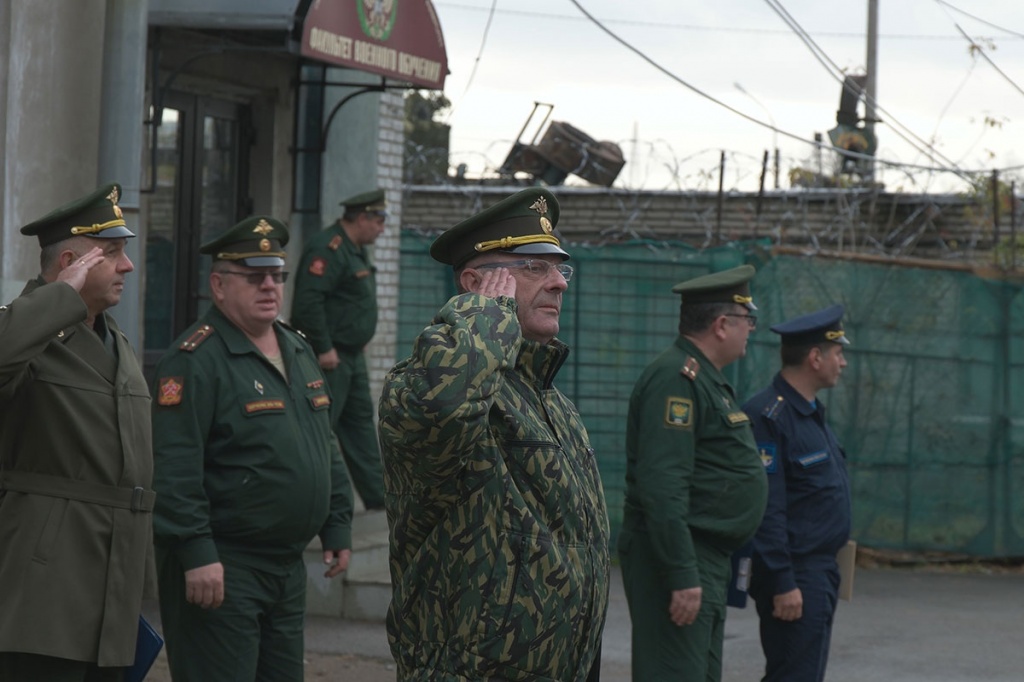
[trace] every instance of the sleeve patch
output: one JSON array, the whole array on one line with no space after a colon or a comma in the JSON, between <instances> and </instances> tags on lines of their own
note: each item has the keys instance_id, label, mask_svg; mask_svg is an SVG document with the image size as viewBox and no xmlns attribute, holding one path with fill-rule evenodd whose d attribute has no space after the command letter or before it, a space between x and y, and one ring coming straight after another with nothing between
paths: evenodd
<instances>
[{"instance_id":1,"label":"sleeve patch","mask_svg":"<svg viewBox=\"0 0 1024 682\"><path fill-rule=\"evenodd\" d=\"M183 397L184 383L182 377L165 377L159 379L158 386L158 396L157 401L160 406L171 406L180 404Z\"/></svg>"},{"instance_id":2,"label":"sleeve patch","mask_svg":"<svg viewBox=\"0 0 1024 682\"><path fill-rule=\"evenodd\" d=\"M326 259L319 257L314 257L311 262L309 268L309 273L320 278L325 274L327 265Z\"/></svg>"},{"instance_id":3,"label":"sleeve patch","mask_svg":"<svg viewBox=\"0 0 1024 682\"><path fill-rule=\"evenodd\" d=\"M776 443L758 443L757 447L765 472L769 474L777 472Z\"/></svg>"},{"instance_id":4,"label":"sleeve patch","mask_svg":"<svg viewBox=\"0 0 1024 682\"><path fill-rule=\"evenodd\" d=\"M692 417L693 405L691 400L679 397L668 396L666 404L665 422L667 426L678 428L690 428L692 425Z\"/></svg>"}]
</instances>

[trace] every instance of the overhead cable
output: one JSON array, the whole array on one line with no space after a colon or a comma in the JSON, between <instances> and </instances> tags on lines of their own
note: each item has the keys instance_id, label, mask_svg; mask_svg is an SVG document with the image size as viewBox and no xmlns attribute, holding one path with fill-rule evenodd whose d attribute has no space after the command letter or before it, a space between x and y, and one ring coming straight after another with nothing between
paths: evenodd
<instances>
[{"instance_id":1,"label":"overhead cable","mask_svg":"<svg viewBox=\"0 0 1024 682\"><path fill-rule=\"evenodd\" d=\"M587 11L578 0L570 0L575 7L596 26L616 41L671 79L703 98L723 108L748 121L798 142L815 147L824 147L823 143L811 140L777 127L739 110L719 100L676 75L612 31ZM899 167L932 172L954 172L963 177L967 172L960 169L946 166L929 166L889 160L874 156L837 148L831 148L835 153L847 158L855 159L872 160L876 163L891 167Z\"/></svg>"}]
</instances>

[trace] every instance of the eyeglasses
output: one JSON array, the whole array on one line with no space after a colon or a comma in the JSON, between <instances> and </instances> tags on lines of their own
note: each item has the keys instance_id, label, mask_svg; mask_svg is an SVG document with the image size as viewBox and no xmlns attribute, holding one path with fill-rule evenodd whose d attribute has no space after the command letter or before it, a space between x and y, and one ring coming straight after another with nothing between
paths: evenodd
<instances>
[{"instance_id":1,"label":"eyeglasses","mask_svg":"<svg viewBox=\"0 0 1024 682\"><path fill-rule=\"evenodd\" d=\"M554 264L546 260L534 259L526 259L514 261L489 263L474 266L474 269L500 268L519 269L533 279L543 279L554 269L563 277L566 282L570 281L574 272L574 268L568 264L562 263Z\"/></svg>"},{"instance_id":2,"label":"eyeglasses","mask_svg":"<svg viewBox=\"0 0 1024 682\"><path fill-rule=\"evenodd\" d=\"M722 315L729 317L746 318L749 328L756 328L757 316L755 315L747 314L725 313Z\"/></svg>"},{"instance_id":3,"label":"eyeglasses","mask_svg":"<svg viewBox=\"0 0 1024 682\"><path fill-rule=\"evenodd\" d=\"M271 271L249 272L244 272L228 270L221 270L218 274L244 277L248 283L253 286L261 286L267 277L270 277L275 284L281 284L287 281L289 273L286 271Z\"/></svg>"}]
</instances>

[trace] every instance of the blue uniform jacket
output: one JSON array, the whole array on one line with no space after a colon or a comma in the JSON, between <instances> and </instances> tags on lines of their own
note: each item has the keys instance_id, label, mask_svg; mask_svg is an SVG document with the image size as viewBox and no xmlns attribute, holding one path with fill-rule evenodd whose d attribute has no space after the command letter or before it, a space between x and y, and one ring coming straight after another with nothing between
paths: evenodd
<instances>
[{"instance_id":1,"label":"blue uniform jacket","mask_svg":"<svg viewBox=\"0 0 1024 682\"><path fill-rule=\"evenodd\" d=\"M777 373L770 385L747 401L742 407L751 420L758 449L764 464L769 484L768 504L762 523L754 538L754 564L774 574L775 594L781 594L797 588L793 565L810 564L820 560L834 560L835 554L849 539L851 520L850 490L844 453L835 435L825 421L825 409L820 400L811 404Z\"/></svg>"}]
</instances>

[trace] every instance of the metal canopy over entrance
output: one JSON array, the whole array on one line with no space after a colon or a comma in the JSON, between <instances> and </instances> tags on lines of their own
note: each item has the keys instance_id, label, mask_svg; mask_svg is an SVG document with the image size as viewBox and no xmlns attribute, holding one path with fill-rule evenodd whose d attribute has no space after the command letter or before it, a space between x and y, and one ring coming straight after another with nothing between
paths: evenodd
<instances>
[{"instance_id":1,"label":"metal canopy over entrance","mask_svg":"<svg viewBox=\"0 0 1024 682\"><path fill-rule=\"evenodd\" d=\"M306 13L300 50L302 56L335 65L369 72L427 89L442 89L448 70L444 38L431 0L379 0L369 3L364 0L350 1L314 0Z\"/></svg>"}]
</instances>

